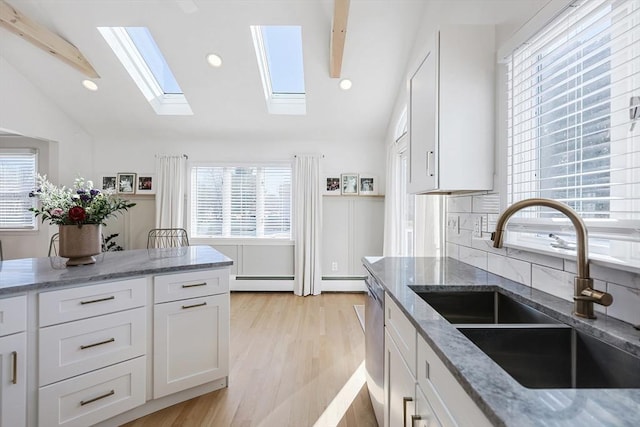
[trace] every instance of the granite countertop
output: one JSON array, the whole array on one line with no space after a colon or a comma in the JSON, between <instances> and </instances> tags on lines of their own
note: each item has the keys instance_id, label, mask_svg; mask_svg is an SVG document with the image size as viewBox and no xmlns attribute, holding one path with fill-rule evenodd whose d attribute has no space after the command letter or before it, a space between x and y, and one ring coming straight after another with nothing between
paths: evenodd
<instances>
[{"instance_id":1,"label":"granite countertop","mask_svg":"<svg viewBox=\"0 0 640 427\"><path fill-rule=\"evenodd\" d=\"M450 258L369 257L363 259L364 265L385 289L416 327L418 332L433 349L473 400L494 425L519 427L536 426L638 426L640 412L640 389L531 389L523 387L416 294L409 286L419 290L484 290L499 291L537 309L566 324L634 354L640 356L640 332L628 324L598 313L595 320L582 319L571 315L573 303L490 273Z\"/></svg>"},{"instance_id":2,"label":"granite countertop","mask_svg":"<svg viewBox=\"0 0 640 427\"><path fill-rule=\"evenodd\" d=\"M0 261L0 295L9 294L79 283L87 283L145 275L186 271L190 270L231 266L234 262L229 258L209 246L187 246L189 247L132 250L115 252L106 252L96 256L96 264L71 267L65 267L66 258L55 257L33 258Z\"/></svg>"}]
</instances>

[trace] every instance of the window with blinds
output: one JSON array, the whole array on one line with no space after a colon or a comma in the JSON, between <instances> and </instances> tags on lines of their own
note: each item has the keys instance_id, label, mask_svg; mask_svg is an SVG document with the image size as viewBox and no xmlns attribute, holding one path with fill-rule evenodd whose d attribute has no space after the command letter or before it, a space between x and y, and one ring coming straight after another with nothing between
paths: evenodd
<instances>
[{"instance_id":1,"label":"window with blinds","mask_svg":"<svg viewBox=\"0 0 640 427\"><path fill-rule=\"evenodd\" d=\"M640 1L586 0L576 2L529 41L514 51L508 60L508 204L530 197L551 198L568 204L585 219L591 235L603 238L640 240L640 139L640 125L634 125L640 118ZM549 232L558 224L567 223L562 214L545 207L522 211L515 221L525 228L541 228Z\"/></svg>"},{"instance_id":2,"label":"window with blinds","mask_svg":"<svg viewBox=\"0 0 640 427\"><path fill-rule=\"evenodd\" d=\"M37 151L28 149L0 149L0 229L36 229L36 223L33 213L28 209L36 206L37 199L29 197L29 193L35 189L37 169Z\"/></svg>"},{"instance_id":3,"label":"window with blinds","mask_svg":"<svg viewBox=\"0 0 640 427\"><path fill-rule=\"evenodd\" d=\"M191 169L191 233L193 237L208 238L274 238L291 239L291 166L196 166Z\"/></svg>"}]
</instances>

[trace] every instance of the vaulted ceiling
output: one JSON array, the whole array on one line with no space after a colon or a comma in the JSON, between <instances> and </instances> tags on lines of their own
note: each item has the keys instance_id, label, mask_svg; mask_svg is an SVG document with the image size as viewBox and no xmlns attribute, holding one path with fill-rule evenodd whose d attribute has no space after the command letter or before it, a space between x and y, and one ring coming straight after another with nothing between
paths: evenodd
<instances>
[{"instance_id":1,"label":"vaulted ceiling","mask_svg":"<svg viewBox=\"0 0 640 427\"><path fill-rule=\"evenodd\" d=\"M138 135L172 139L189 138L203 139L326 140L335 137L380 140L386 131L390 115L425 4L419 0L351 0L341 75L354 81L351 91L341 91L337 79L330 77L329 65L331 30L334 2L329 0L76 0L7 0L19 11L66 39L80 50L100 75L98 92L89 92L81 86L83 74L4 29L0 29L0 54L94 137L134 138ZM148 26L171 67L194 112L194 116L157 116L97 30L101 26ZM304 116L268 115L250 32L249 25L302 25L307 112ZM216 70L207 64L205 56L212 52L219 54L225 63Z\"/></svg>"},{"instance_id":2,"label":"vaulted ceiling","mask_svg":"<svg viewBox=\"0 0 640 427\"><path fill-rule=\"evenodd\" d=\"M138 138L150 139L213 141L255 140L267 142L353 140L379 142L384 139L398 93L404 87L407 65L416 61L410 56L416 37L427 22L434 26L447 19L462 23L506 24L513 31L548 0L350 0L346 38L340 75L354 81L351 91L341 91L338 79L330 77L330 47L334 0L5 0L19 11L76 46L100 75L98 92L89 92L80 84L85 75L6 29L0 28L0 55L4 58L91 135L101 140L115 138L134 141ZM100 26L147 26L160 47L194 112L193 116L157 116L98 31ZM268 115L250 30L250 25L300 25L302 29L307 115ZM224 60L222 68L211 68L204 57L211 52L219 54Z\"/></svg>"}]
</instances>

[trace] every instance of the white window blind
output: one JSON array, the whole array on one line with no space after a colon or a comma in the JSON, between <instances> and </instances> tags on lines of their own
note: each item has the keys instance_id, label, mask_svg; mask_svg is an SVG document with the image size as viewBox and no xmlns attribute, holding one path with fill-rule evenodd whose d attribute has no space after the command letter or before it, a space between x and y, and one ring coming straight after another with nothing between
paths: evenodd
<instances>
[{"instance_id":1,"label":"white window blind","mask_svg":"<svg viewBox=\"0 0 640 427\"><path fill-rule=\"evenodd\" d=\"M291 166L196 166L191 169L191 233L194 237L281 238L290 239L291 233Z\"/></svg>"},{"instance_id":2,"label":"white window blind","mask_svg":"<svg viewBox=\"0 0 640 427\"><path fill-rule=\"evenodd\" d=\"M36 189L37 151L27 149L0 149L0 229L36 229L36 222L34 216L28 209L36 206L37 199L29 197L29 193Z\"/></svg>"},{"instance_id":3,"label":"white window blind","mask_svg":"<svg viewBox=\"0 0 640 427\"><path fill-rule=\"evenodd\" d=\"M640 94L640 1L612 0L587 0L574 3L569 9L508 57L508 204L530 197L544 197L564 202L576 210L585 220L591 232L612 239L622 238L638 240L640 219L640 125L634 104L640 104ZM533 208L521 212L514 222L550 230L563 218L562 214L546 208Z\"/></svg>"}]
</instances>

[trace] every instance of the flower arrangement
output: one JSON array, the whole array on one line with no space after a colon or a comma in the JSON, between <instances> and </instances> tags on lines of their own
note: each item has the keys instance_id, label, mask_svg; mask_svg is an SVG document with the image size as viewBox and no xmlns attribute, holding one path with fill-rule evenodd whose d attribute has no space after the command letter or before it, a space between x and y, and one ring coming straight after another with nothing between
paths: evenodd
<instances>
[{"instance_id":1,"label":"flower arrangement","mask_svg":"<svg viewBox=\"0 0 640 427\"><path fill-rule=\"evenodd\" d=\"M115 195L113 190L102 191L93 188L93 182L80 177L76 178L74 182L74 188L58 187L48 181L46 176L37 175L38 189L30 193L28 197L38 197L41 203L40 208L30 208L36 217L40 216L43 223L47 221L52 224L59 225L105 224L106 219L121 211L125 211L136 205Z\"/></svg>"}]
</instances>

